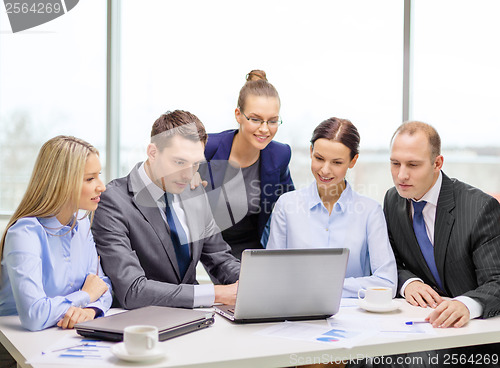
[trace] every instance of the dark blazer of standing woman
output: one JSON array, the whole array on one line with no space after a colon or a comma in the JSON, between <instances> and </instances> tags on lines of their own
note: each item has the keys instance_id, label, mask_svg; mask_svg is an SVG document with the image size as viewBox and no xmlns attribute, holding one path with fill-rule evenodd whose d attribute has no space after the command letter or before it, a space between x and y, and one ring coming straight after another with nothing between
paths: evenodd
<instances>
[{"instance_id":1,"label":"dark blazer of standing woman","mask_svg":"<svg viewBox=\"0 0 500 368\"><path fill-rule=\"evenodd\" d=\"M259 174L260 172L261 206L262 210L258 216L258 230L259 236L261 236L272 211L272 207L280 195L295 189L293 184L288 166L291 158L291 150L289 145L274 141L272 141L261 152ZM228 160L231 149L232 142L237 130L228 130L220 133L210 134L207 145L205 149L205 157L209 163L212 160ZM209 180L208 190L219 187L222 184L223 176L213 176L212 172L213 180Z\"/></svg>"},{"instance_id":2,"label":"dark blazer of standing woman","mask_svg":"<svg viewBox=\"0 0 500 368\"><path fill-rule=\"evenodd\" d=\"M267 81L265 71L253 70L247 76L247 81L241 89L235 114L239 129L210 134L205 149L206 167L200 169L200 176L209 183L206 188L209 195L216 220L221 228L223 237L231 247L234 255L239 259L243 250L249 248L260 248L267 243L267 237L262 238L274 205L280 195L294 189L288 166L291 158L290 146L273 140L281 121L279 114L280 106L279 96L274 86ZM225 189L224 182L228 180L228 173L239 169L241 179L231 192ZM222 221L219 213L224 215L226 219ZM240 194L245 192L246 196Z\"/></svg>"}]
</instances>

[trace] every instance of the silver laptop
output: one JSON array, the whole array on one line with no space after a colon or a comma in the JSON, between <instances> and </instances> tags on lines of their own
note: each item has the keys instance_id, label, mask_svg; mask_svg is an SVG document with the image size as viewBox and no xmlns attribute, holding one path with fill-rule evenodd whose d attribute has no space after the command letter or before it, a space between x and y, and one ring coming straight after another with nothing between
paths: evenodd
<instances>
[{"instance_id":1,"label":"silver laptop","mask_svg":"<svg viewBox=\"0 0 500 368\"><path fill-rule=\"evenodd\" d=\"M131 325L152 325L157 327L159 331L159 340L163 341L181 335L211 326L214 322L214 314L210 312L197 311L188 309L163 307L159 306L149 306L104 317L99 318L89 321L76 324L75 328L78 334L87 337L115 341L122 341L124 328Z\"/></svg>"},{"instance_id":2,"label":"silver laptop","mask_svg":"<svg viewBox=\"0 0 500 368\"><path fill-rule=\"evenodd\" d=\"M236 302L234 306L221 305L213 307L217 313L237 323L245 323L292 320L303 320L327 318L338 312L341 299L349 251L346 247L338 249L294 249L272 250L245 250L242 255L241 268Z\"/></svg>"}]
</instances>

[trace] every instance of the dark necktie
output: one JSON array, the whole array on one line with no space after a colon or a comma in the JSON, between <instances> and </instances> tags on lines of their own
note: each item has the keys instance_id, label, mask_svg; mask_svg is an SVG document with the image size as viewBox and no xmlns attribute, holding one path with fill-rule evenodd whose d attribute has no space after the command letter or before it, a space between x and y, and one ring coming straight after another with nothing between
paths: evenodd
<instances>
[{"instance_id":1,"label":"dark necktie","mask_svg":"<svg viewBox=\"0 0 500 368\"><path fill-rule=\"evenodd\" d=\"M427 234L424 220L422 211L425 206L427 202L423 201L418 202L412 201L414 210L413 223L414 231L423 255L430 270L440 289L444 290L439 276L435 261L434 254L434 248Z\"/></svg>"},{"instance_id":2,"label":"dark necktie","mask_svg":"<svg viewBox=\"0 0 500 368\"><path fill-rule=\"evenodd\" d=\"M166 207L165 207L167 222L170 229L171 235L171 239L174 246L175 251L180 273L181 280L183 279L191 260L189 246L187 236L180 222L172 208L173 199L173 195L169 193L165 193L164 198Z\"/></svg>"}]
</instances>

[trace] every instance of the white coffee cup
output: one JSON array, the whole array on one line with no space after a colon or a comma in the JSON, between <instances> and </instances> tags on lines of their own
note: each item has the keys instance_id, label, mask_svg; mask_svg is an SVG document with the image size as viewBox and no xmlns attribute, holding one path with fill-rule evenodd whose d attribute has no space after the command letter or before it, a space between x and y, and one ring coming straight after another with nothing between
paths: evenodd
<instances>
[{"instance_id":1,"label":"white coffee cup","mask_svg":"<svg viewBox=\"0 0 500 368\"><path fill-rule=\"evenodd\" d=\"M392 299L392 289L384 287L370 287L366 289L360 289L358 292L358 299L362 300L366 303L374 305L387 305L391 303ZM360 297L363 293L365 294L364 298Z\"/></svg>"},{"instance_id":2,"label":"white coffee cup","mask_svg":"<svg viewBox=\"0 0 500 368\"><path fill-rule=\"evenodd\" d=\"M148 325L134 325L128 326L124 329L124 334L123 339L125 348L130 355L144 355L149 353L155 349L158 343L158 331L157 327Z\"/></svg>"}]
</instances>

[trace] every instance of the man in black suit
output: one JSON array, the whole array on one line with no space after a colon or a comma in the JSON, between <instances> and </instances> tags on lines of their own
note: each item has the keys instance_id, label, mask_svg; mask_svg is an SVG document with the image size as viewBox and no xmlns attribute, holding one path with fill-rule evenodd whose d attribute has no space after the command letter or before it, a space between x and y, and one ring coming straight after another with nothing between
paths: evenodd
<instances>
[{"instance_id":1,"label":"man in black suit","mask_svg":"<svg viewBox=\"0 0 500 368\"><path fill-rule=\"evenodd\" d=\"M392 139L390 162L394 186L387 192L384 201L384 208L390 239L398 264L398 290L411 305L434 308L426 318L435 328L462 327L472 318L488 318L500 314L500 202L478 189L447 176L442 172L443 158L440 152L441 141L437 131L429 125L421 122L408 122L402 124L396 131ZM469 354L492 352L500 354L500 344L463 348L459 352L465 351Z\"/></svg>"}]
</instances>

